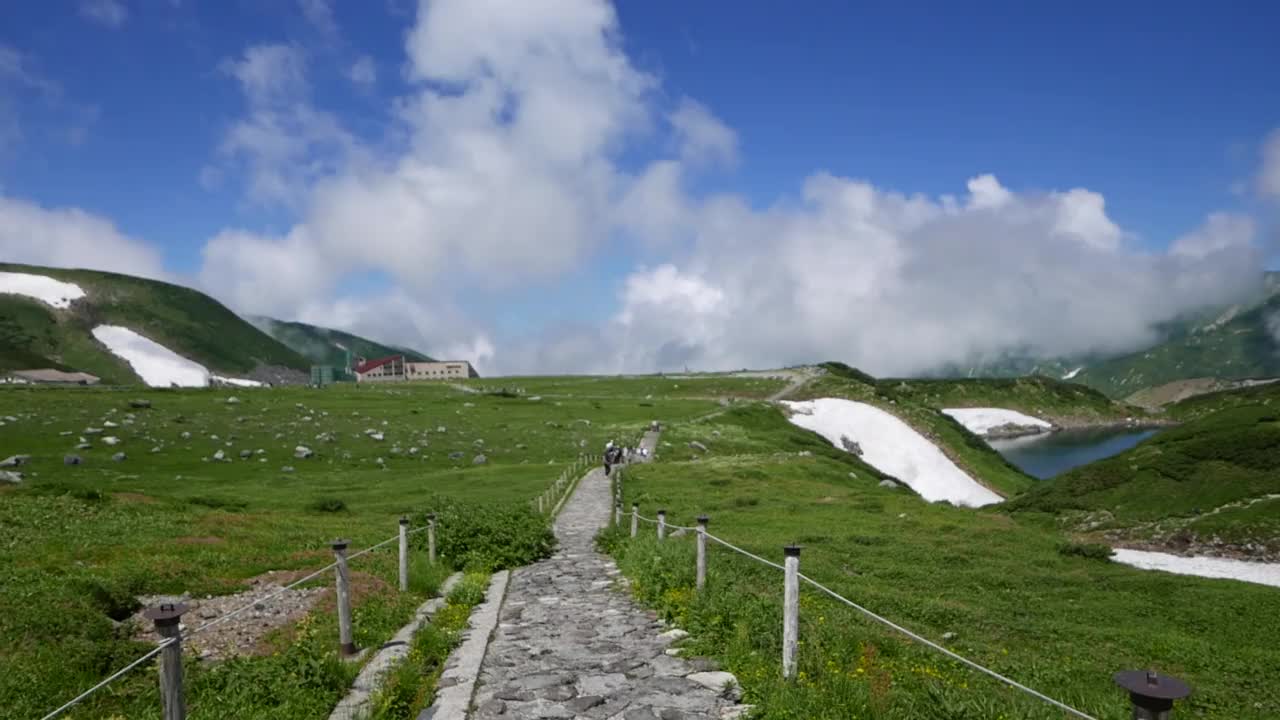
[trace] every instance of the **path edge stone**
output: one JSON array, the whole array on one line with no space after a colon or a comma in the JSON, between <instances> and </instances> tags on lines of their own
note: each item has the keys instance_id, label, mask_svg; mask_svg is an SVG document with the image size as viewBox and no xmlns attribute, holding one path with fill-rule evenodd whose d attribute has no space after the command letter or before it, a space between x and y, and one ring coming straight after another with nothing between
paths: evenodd
<instances>
[{"instance_id":1,"label":"path edge stone","mask_svg":"<svg viewBox=\"0 0 1280 720\"><path fill-rule=\"evenodd\" d=\"M466 720L471 712L471 705L482 663L498 623L501 607L505 600L510 573L505 570L493 574L484 601L474 609L470 619L470 628L464 641L450 655L438 682L435 702L417 716L417 720Z\"/></svg>"},{"instance_id":2,"label":"path edge stone","mask_svg":"<svg viewBox=\"0 0 1280 720\"><path fill-rule=\"evenodd\" d=\"M368 710L370 701L380 689L387 675L408 655L412 641L416 634L446 602L449 593L462 577L462 573L456 572L449 576L442 584L437 595L418 607L413 618L390 639L363 668L353 683L348 693L334 708L328 720L344 720L360 716Z\"/></svg>"}]
</instances>

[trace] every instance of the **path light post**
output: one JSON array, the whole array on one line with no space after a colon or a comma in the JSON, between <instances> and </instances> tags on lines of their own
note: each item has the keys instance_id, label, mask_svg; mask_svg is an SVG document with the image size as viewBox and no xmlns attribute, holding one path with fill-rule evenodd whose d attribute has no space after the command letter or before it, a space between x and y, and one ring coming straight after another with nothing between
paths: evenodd
<instances>
[{"instance_id":1,"label":"path light post","mask_svg":"<svg viewBox=\"0 0 1280 720\"><path fill-rule=\"evenodd\" d=\"M400 591L407 592L409 588L409 553L408 534L409 518L402 516L399 521L399 575Z\"/></svg>"},{"instance_id":2,"label":"path light post","mask_svg":"<svg viewBox=\"0 0 1280 720\"><path fill-rule=\"evenodd\" d=\"M638 521L639 519L638 504L633 503L632 506L630 532L630 537L633 538L637 537L638 531Z\"/></svg>"},{"instance_id":3,"label":"path light post","mask_svg":"<svg viewBox=\"0 0 1280 720\"><path fill-rule=\"evenodd\" d=\"M350 600L349 574L347 563L347 549L349 544L348 540L340 539L332 542L332 546L335 556L336 597L339 626L340 655L349 657L357 652L353 641L352 618Z\"/></svg>"},{"instance_id":4,"label":"path light post","mask_svg":"<svg viewBox=\"0 0 1280 720\"><path fill-rule=\"evenodd\" d=\"M696 588L699 592L704 589L706 582L706 553L707 531L709 520L708 516L702 515L697 518L696 570Z\"/></svg>"},{"instance_id":5,"label":"path light post","mask_svg":"<svg viewBox=\"0 0 1280 720\"><path fill-rule=\"evenodd\" d=\"M1159 675L1153 670L1133 670L1119 672L1113 677L1116 684L1129 692L1133 710L1132 719L1137 720L1171 720L1174 702L1191 694L1190 687L1177 678Z\"/></svg>"},{"instance_id":6,"label":"path light post","mask_svg":"<svg viewBox=\"0 0 1280 720\"><path fill-rule=\"evenodd\" d=\"M800 547L793 545L784 547L785 557L783 647L782 669L784 679L794 679L796 672L796 661L798 645L799 576Z\"/></svg>"},{"instance_id":7,"label":"path light post","mask_svg":"<svg viewBox=\"0 0 1280 720\"><path fill-rule=\"evenodd\" d=\"M428 523L428 545L429 563L434 566L437 560L436 545L436 513L432 512L427 515Z\"/></svg>"},{"instance_id":8,"label":"path light post","mask_svg":"<svg viewBox=\"0 0 1280 720\"><path fill-rule=\"evenodd\" d=\"M159 680L163 714L163 720L185 720L186 716L183 681L182 651L180 618L189 609L185 603L166 603L150 608L144 612L144 617L152 620L159 636L173 641L161 651L159 666Z\"/></svg>"},{"instance_id":9,"label":"path light post","mask_svg":"<svg viewBox=\"0 0 1280 720\"><path fill-rule=\"evenodd\" d=\"M666 530L666 515L665 510L661 509L657 513L657 538L660 542L665 538Z\"/></svg>"}]
</instances>

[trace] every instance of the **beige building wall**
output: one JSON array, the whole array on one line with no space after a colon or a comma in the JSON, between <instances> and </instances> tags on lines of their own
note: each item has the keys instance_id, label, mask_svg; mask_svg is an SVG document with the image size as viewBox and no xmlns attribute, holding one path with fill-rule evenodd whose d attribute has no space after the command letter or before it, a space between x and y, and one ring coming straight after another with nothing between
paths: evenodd
<instances>
[{"instance_id":1,"label":"beige building wall","mask_svg":"<svg viewBox=\"0 0 1280 720\"><path fill-rule=\"evenodd\" d=\"M441 380L464 379L471 377L472 373L469 362L463 361L444 361L440 362L411 362L406 364L406 380Z\"/></svg>"}]
</instances>

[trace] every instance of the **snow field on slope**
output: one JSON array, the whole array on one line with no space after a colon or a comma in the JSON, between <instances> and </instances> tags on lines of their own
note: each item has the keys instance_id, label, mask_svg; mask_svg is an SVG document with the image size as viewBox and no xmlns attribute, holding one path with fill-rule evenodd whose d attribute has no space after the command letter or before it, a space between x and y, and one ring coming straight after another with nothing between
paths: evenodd
<instances>
[{"instance_id":1,"label":"snow field on slope","mask_svg":"<svg viewBox=\"0 0 1280 720\"><path fill-rule=\"evenodd\" d=\"M1117 548L1113 557L1116 562L1142 569L1163 571L1171 573L1221 579L1232 579L1271 586L1280 587L1280 563L1264 563L1222 558L1198 556L1187 557L1157 552Z\"/></svg>"},{"instance_id":2,"label":"snow field on slope","mask_svg":"<svg viewBox=\"0 0 1280 720\"><path fill-rule=\"evenodd\" d=\"M70 306L73 300L84 297L85 293L78 285L57 280L47 276L22 273L0 272L0 293L19 294L39 300L55 308L64 309Z\"/></svg>"},{"instance_id":3,"label":"snow field on slope","mask_svg":"<svg viewBox=\"0 0 1280 720\"><path fill-rule=\"evenodd\" d=\"M977 507L1000 502L1002 498L977 482L957 467L937 446L894 415L871 405L842 399L826 398L817 400L783 403L793 411L789 421L799 426L816 432L837 447L842 447L841 438L846 436L859 444L863 452L862 460L878 470L896 478L909 486L928 502L947 501L960 506Z\"/></svg>"},{"instance_id":4,"label":"snow field on slope","mask_svg":"<svg viewBox=\"0 0 1280 720\"><path fill-rule=\"evenodd\" d=\"M995 428L1010 424L1021 426L1032 426L1048 429L1052 427L1051 423L1041 419L1012 410L999 408L953 408L940 411L955 419L971 432L978 435L984 435Z\"/></svg>"},{"instance_id":5,"label":"snow field on slope","mask_svg":"<svg viewBox=\"0 0 1280 720\"><path fill-rule=\"evenodd\" d=\"M125 327L108 325L100 325L92 329L93 336L114 354L126 361L147 385L155 387L168 387L175 385L182 387L203 387L208 385L210 374L206 368Z\"/></svg>"}]
</instances>

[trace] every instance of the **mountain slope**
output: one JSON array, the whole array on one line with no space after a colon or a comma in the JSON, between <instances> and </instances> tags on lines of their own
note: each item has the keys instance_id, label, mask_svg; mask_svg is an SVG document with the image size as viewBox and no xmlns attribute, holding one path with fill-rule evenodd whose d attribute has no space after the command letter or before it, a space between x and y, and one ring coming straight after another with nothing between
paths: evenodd
<instances>
[{"instance_id":1,"label":"mountain slope","mask_svg":"<svg viewBox=\"0 0 1280 720\"><path fill-rule=\"evenodd\" d=\"M0 272L39 275L77 285L85 294L62 309L24 295L0 293L0 371L46 367L81 370L98 376L106 383L134 383L140 380L131 367L95 339L90 332L98 325L122 325L217 373L230 376L248 376L268 366L287 372L306 370L309 364L303 357L246 322L216 300L195 290L159 281L112 273L0 263Z\"/></svg>"},{"instance_id":2,"label":"mountain slope","mask_svg":"<svg viewBox=\"0 0 1280 720\"><path fill-rule=\"evenodd\" d=\"M1065 523L1083 531L1106 531L1111 538L1149 542L1181 549L1197 544L1242 554L1280 556L1280 383L1187 400L1186 424L1162 432L1124 453L1084 466L1037 485L1006 505L1010 510L1046 512L1062 515Z\"/></svg>"},{"instance_id":3,"label":"mountain slope","mask_svg":"<svg viewBox=\"0 0 1280 720\"><path fill-rule=\"evenodd\" d=\"M415 350L386 345L345 332L298 322L283 321L263 316L248 317L250 322L277 340L315 364L346 368L348 349L353 357L378 358L402 353L409 361L431 361L431 357Z\"/></svg>"}]
</instances>

